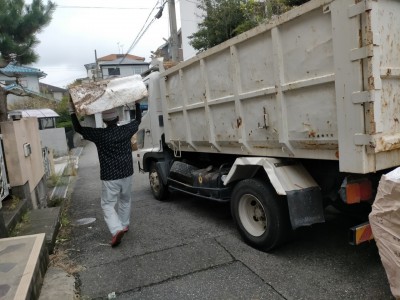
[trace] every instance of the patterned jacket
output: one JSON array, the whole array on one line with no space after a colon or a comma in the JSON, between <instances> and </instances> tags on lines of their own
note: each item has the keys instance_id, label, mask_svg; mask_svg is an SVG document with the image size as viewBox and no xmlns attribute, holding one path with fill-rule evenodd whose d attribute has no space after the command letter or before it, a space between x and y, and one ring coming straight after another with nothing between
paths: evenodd
<instances>
[{"instance_id":1,"label":"patterned jacket","mask_svg":"<svg viewBox=\"0 0 400 300\"><path fill-rule=\"evenodd\" d=\"M71 113L71 118L75 131L81 134L84 139L91 141L96 145L100 164L100 179L108 181L111 180L115 180L127 177L133 175L133 162L131 144L131 136L137 132L140 121L134 120L127 124L120 126L101 128L82 127L75 113Z\"/></svg>"}]
</instances>

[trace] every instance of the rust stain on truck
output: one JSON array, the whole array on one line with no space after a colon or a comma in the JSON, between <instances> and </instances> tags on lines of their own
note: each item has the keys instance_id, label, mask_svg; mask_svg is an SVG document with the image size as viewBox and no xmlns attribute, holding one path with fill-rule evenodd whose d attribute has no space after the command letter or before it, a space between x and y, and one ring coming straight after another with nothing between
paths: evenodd
<instances>
[{"instance_id":1,"label":"rust stain on truck","mask_svg":"<svg viewBox=\"0 0 400 300\"><path fill-rule=\"evenodd\" d=\"M237 128L240 128L242 124L242 118L240 117L238 117L236 124L237 122L236 126L237 124Z\"/></svg>"},{"instance_id":2,"label":"rust stain on truck","mask_svg":"<svg viewBox=\"0 0 400 300\"><path fill-rule=\"evenodd\" d=\"M386 136L380 137L377 139L376 140L375 152L381 152L394 150L400 148L400 135L398 134L396 135L390 136Z\"/></svg>"}]
</instances>

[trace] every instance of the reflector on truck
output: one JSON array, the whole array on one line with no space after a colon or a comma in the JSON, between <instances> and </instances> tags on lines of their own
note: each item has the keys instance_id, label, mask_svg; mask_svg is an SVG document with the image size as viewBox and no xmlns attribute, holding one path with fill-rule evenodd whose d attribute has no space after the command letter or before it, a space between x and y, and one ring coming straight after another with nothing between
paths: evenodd
<instances>
[{"instance_id":1,"label":"reflector on truck","mask_svg":"<svg viewBox=\"0 0 400 300\"><path fill-rule=\"evenodd\" d=\"M349 243L352 245L358 245L362 243L373 239L373 236L371 228L369 222L367 222L350 228L350 232Z\"/></svg>"}]
</instances>

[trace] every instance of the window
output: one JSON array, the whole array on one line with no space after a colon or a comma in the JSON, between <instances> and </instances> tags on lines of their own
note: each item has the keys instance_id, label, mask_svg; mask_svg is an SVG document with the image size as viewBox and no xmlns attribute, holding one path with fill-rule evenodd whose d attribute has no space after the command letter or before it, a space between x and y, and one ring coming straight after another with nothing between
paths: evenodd
<instances>
[{"instance_id":1,"label":"window","mask_svg":"<svg viewBox=\"0 0 400 300\"><path fill-rule=\"evenodd\" d=\"M39 121L39 129L41 130L51 128L56 128L55 119L56 118L40 118Z\"/></svg>"},{"instance_id":2,"label":"window","mask_svg":"<svg viewBox=\"0 0 400 300\"><path fill-rule=\"evenodd\" d=\"M113 75L120 75L120 69L118 68L108 68L108 75L112 76Z\"/></svg>"}]
</instances>

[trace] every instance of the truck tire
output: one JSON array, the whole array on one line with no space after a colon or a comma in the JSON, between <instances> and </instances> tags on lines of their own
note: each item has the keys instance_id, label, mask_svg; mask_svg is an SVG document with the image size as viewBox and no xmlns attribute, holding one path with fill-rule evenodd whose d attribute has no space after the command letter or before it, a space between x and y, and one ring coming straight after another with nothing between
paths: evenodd
<instances>
[{"instance_id":1,"label":"truck tire","mask_svg":"<svg viewBox=\"0 0 400 300\"><path fill-rule=\"evenodd\" d=\"M168 192L168 188L167 186L163 184L160 174L156 167L156 163L154 161L151 165L149 173L149 181L151 190L153 195L155 199L162 201L167 199L169 194Z\"/></svg>"},{"instance_id":2,"label":"truck tire","mask_svg":"<svg viewBox=\"0 0 400 300\"><path fill-rule=\"evenodd\" d=\"M250 245L255 248L265 251L271 250L279 245L287 239L291 230L289 219L287 206L284 200L280 198L270 184L257 179L245 179L237 184L232 192L231 207L232 216L243 239Z\"/></svg>"}]
</instances>

